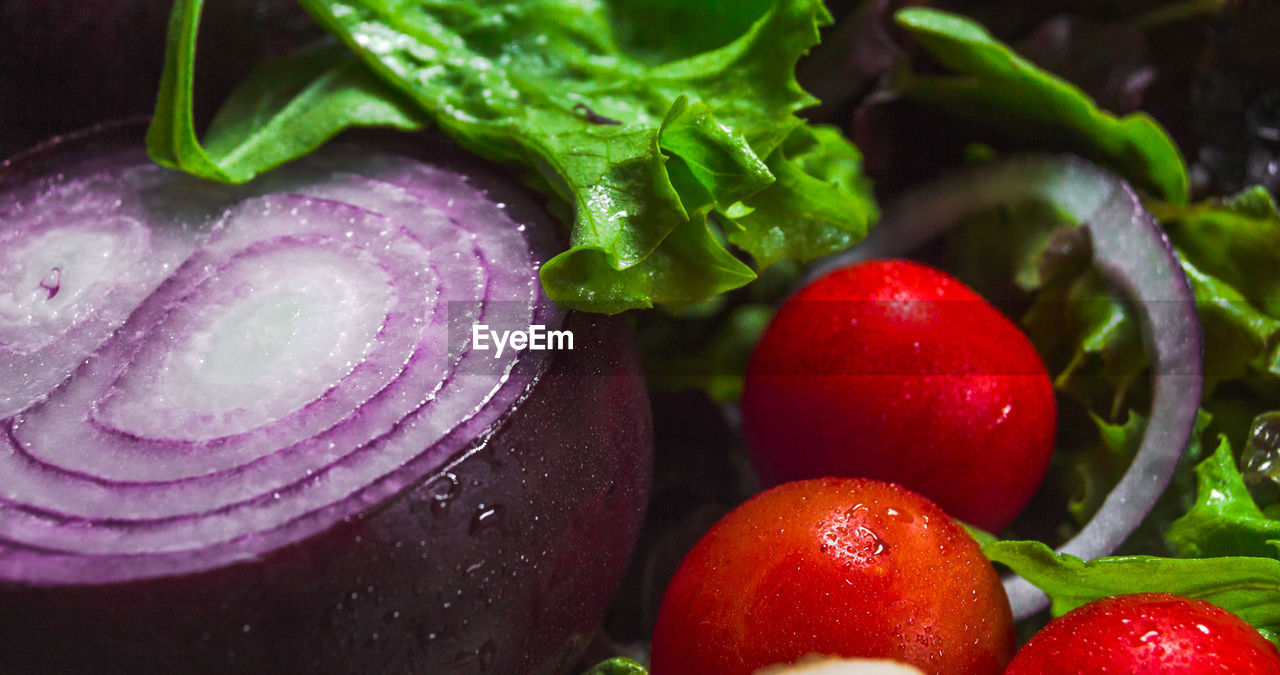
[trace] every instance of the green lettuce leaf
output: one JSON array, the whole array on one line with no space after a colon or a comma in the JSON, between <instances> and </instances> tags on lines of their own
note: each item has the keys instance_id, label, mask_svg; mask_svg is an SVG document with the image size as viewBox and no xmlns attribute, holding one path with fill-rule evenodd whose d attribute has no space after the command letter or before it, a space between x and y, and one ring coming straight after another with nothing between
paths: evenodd
<instances>
[{"instance_id":1,"label":"green lettuce leaf","mask_svg":"<svg viewBox=\"0 0 1280 675\"><path fill-rule=\"evenodd\" d=\"M1171 525L1166 537L1179 555L1189 557L1234 556L1276 557L1280 538L1280 521L1266 516L1252 498L1237 467L1228 440L1222 437L1215 453L1196 466L1197 494L1195 503L1187 513Z\"/></svg>"},{"instance_id":2,"label":"green lettuce leaf","mask_svg":"<svg viewBox=\"0 0 1280 675\"><path fill-rule=\"evenodd\" d=\"M1225 200L1212 200L1189 206L1153 203L1151 209L1168 232L1195 295L1205 335L1206 404L1212 409L1219 385L1239 383L1253 389L1273 389L1280 380L1280 284L1271 271L1280 263L1280 214L1264 189L1257 187ZM1133 316L1122 297L1091 269L1085 267L1071 274L1061 275L1041 287L1023 321L1029 334L1044 353L1068 359L1056 374L1056 384L1113 420L1125 407L1139 404L1128 388L1140 381L1147 363Z\"/></svg>"},{"instance_id":3,"label":"green lettuce leaf","mask_svg":"<svg viewBox=\"0 0 1280 675\"><path fill-rule=\"evenodd\" d=\"M991 559L1007 566L1045 592L1051 598L1051 611L1056 617L1091 601L1114 595L1151 592L1171 593L1207 601L1234 613L1256 627L1270 633L1280 630L1280 559L1252 557L1190 558L1164 558L1148 556L1103 557L1088 562L1069 555L1059 555L1043 543L1031 541L999 541L983 545L983 552Z\"/></svg>"},{"instance_id":4,"label":"green lettuce leaf","mask_svg":"<svg viewBox=\"0 0 1280 675\"><path fill-rule=\"evenodd\" d=\"M195 46L203 0L176 0L167 41L167 52L154 117L147 136L148 151L156 162L209 179L225 182L244 182L271 168L312 151L343 130L352 127L389 127L408 131L423 128L423 117L409 101L371 75L342 45L321 44L261 65L230 96L209 128L204 147L197 138L193 116Z\"/></svg>"},{"instance_id":5,"label":"green lettuce leaf","mask_svg":"<svg viewBox=\"0 0 1280 675\"><path fill-rule=\"evenodd\" d=\"M754 274L721 247L705 220L712 210L729 213L738 202L775 181L765 161L801 123L794 112L815 102L794 82L795 63L817 40L817 27L830 20L820 1L783 0L774 4L740 36L722 47L653 65L624 53L614 39L609 18L600 6L566 2L508 3L486 2L333 2L304 0L303 5L389 82L416 101L450 135L478 154L525 167L574 206L572 248L543 266L542 279L548 293L562 305L614 312L661 302L681 306L745 284ZM861 235L871 212L864 208L821 226ZM773 261L772 250L745 236L735 241L760 261ZM807 246L809 258L847 246L855 237L832 236L828 247Z\"/></svg>"},{"instance_id":6,"label":"green lettuce leaf","mask_svg":"<svg viewBox=\"0 0 1280 675\"><path fill-rule=\"evenodd\" d=\"M1261 375L1280 376L1280 359L1276 352L1280 328L1280 277L1274 272L1280 261L1280 212L1266 188L1257 186L1226 199L1217 199L1190 206L1154 204L1151 210L1160 218L1182 258L1195 287L1208 338L1219 340L1214 350L1206 349L1207 356L1223 355L1208 364L1211 374L1221 379L1245 375L1245 363Z\"/></svg>"},{"instance_id":7,"label":"green lettuce leaf","mask_svg":"<svg viewBox=\"0 0 1280 675\"><path fill-rule=\"evenodd\" d=\"M774 0L737 0L733 2L669 2L650 0L611 0L605 3L616 40L628 54L645 63L658 64L712 50L730 43L749 30L754 22L774 4Z\"/></svg>"},{"instance_id":8,"label":"green lettuce leaf","mask_svg":"<svg viewBox=\"0 0 1280 675\"><path fill-rule=\"evenodd\" d=\"M1072 473L1079 481L1076 489L1072 491L1068 503L1068 510L1078 523L1084 524L1097 512L1111 488L1127 469L1140 444L1146 428L1147 418L1131 410L1124 424L1112 424L1093 413L1089 414L1098 432L1099 442L1096 448L1090 448L1086 451L1070 453L1064 463L1071 464Z\"/></svg>"},{"instance_id":9,"label":"green lettuce leaf","mask_svg":"<svg viewBox=\"0 0 1280 675\"><path fill-rule=\"evenodd\" d=\"M804 262L823 254L844 249L860 240L866 233L866 214L874 214L877 208L872 196L870 183L861 172L861 154L836 128L827 126L802 126L795 129L781 146L768 156L767 167L777 179L768 188L745 199L742 204L741 215L729 216L733 209L722 211L728 241L751 253L760 266L769 266L781 259L792 259Z\"/></svg>"},{"instance_id":10,"label":"green lettuce leaf","mask_svg":"<svg viewBox=\"0 0 1280 675\"><path fill-rule=\"evenodd\" d=\"M1148 363L1136 322L1122 294L1105 281L1097 271L1089 266L1072 275L1059 277L1038 292L1022 322L1036 344L1047 354L1054 354L1066 361L1055 373L1055 386L1076 396L1107 419L1116 419L1124 409L1131 387L1140 380Z\"/></svg>"},{"instance_id":11,"label":"green lettuce leaf","mask_svg":"<svg viewBox=\"0 0 1280 675\"><path fill-rule=\"evenodd\" d=\"M1147 417L1131 409L1124 424L1110 423L1093 413L1089 413L1097 438L1078 447L1060 447L1052 460L1051 479L1060 481L1068 497L1067 508L1075 522L1082 525L1093 517L1113 487L1129 467L1146 431ZM1166 531L1195 503L1196 483L1191 470L1202 457L1204 450L1201 439L1213 420L1211 415L1201 409L1198 413L1190 443L1168 487L1139 527L1130 537L1123 548L1124 552L1168 555L1176 551L1166 539Z\"/></svg>"},{"instance_id":12,"label":"green lettuce leaf","mask_svg":"<svg viewBox=\"0 0 1280 675\"><path fill-rule=\"evenodd\" d=\"M665 303L678 308L750 282L757 273L725 247L732 242L763 268L782 258L806 260L836 251L859 240L876 213L857 150L835 130L806 127L795 112L816 102L795 83L795 65L831 19L820 0L760 0L721 10L673 1L611 4L558 0L517 3L462 0L302 0L302 5L348 49L326 49L262 67L225 107L201 148L191 120L192 69L201 0L179 0L174 9L165 74L148 145L157 160L212 179L237 182L308 151L345 127L363 125L418 128L425 119L471 151L522 170L527 182L564 201L573 221L569 249L542 267L542 284L562 306L610 312ZM657 34L646 18L681 26ZM714 17L725 19L711 28L682 23Z\"/></svg>"},{"instance_id":13,"label":"green lettuce leaf","mask_svg":"<svg viewBox=\"0 0 1280 675\"><path fill-rule=\"evenodd\" d=\"M1192 287L1205 334L1206 401L1222 383L1241 382L1254 389L1275 387L1280 374L1280 281L1272 271L1280 264L1280 212L1264 188L1256 187L1224 200L1210 200L1189 206L1154 203L1150 207L1168 233ZM1140 370L1136 335L1131 328L1092 336L1091 347L1114 354L1126 354L1109 363L1110 372ZM1133 321L1123 303L1114 303L1114 292L1100 288L1079 294L1078 299L1113 306L1101 323L1133 326ZM1082 302L1071 305L1057 305L1055 309L1078 313L1094 304ZM1038 318L1028 316L1029 329L1034 333Z\"/></svg>"},{"instance_id":14,"label":"green lettuce leaf","mask_svg":"<svg viewBox=\"0 0 1280 675\"><path fill-rule=\"evenodd\" d=\"M897 89L909 98L937 104L950 113L1023 133L1038 132L1036 140L1083 155L1117 171L1136 185L1170 201L1180 203L1187 201L1189 181L1186 166L1175 144L1153 119L1140 113L1118 118L1098 108L1082 90L1035 66L992 37L981 25L967 18L927 8L907 8L895 14L895 21L930 55L955 75L902 74L903 78Z\"/></svg>"}]
</instances>

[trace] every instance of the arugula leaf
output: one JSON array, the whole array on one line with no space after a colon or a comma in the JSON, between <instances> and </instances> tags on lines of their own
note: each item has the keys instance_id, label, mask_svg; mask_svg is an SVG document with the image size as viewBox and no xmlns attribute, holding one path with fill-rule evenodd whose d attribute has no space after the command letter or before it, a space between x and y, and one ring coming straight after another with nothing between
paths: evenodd
<instances>
[{"instance_id":1,"label":"arugula leaf","mask_svg":"<svg viewBox=\"0 0 1280 675\"><path fill-rule=\"evenodd\" d=\"M1223 437L1213 455L1196 466L1197 496L1195 504L1186 514L1171 525L1166 536L1179 555L1190 557L1224 556L1235 555L1269 557L1277 557L1277 544L1280 540L1280 521L1265 516L1248 491L1234 460L1229 442Z\"/></svg>"},{"instance_id":2,"label":"arugula leaf","mask_svg":"<svg viewBox=\"0 0 1280 675\"><path fill-rule=\"evenodd\" d=\"M269 169L314 150L343 129L360 126L382 126L406 130L422 129L423 119L404 98L369 74L365 68L339 44L321 44L261 65L230 96L209 128L204 148L197 139L193 116L193 83L196 37L203 0L176 0L173 10L164 69L153 120L147 136L147 149L156 162L205 178L226 182L244 182Z\"/></svg>"},{"instance_id":3,"label":"arugula leaf","mask_svg":"<svg viewBox=\"0 0 1280 675\"><path fill-rule=\"evenodd\" d=\"M1008 129L1041 131L1043 139L1113 168L1134 183L1172 202L1184 203L1189 195L1187 168L1176 146L1154 119L1140 113L1119 118L1099 109L1083 91L1032 64L992 37L980 24L964 17L926 8L908 8L895 13L895 21L937 61L957 74L944 76L904 73L899 88L904 96L945 106L948 112Z\"/></svg>"},{"instance_id":4,"label":"arugula leaf","mask_svg":"<svg viewBox=\"0 0 1280 675\"><path fill-rule=\"evenodd\" d=\"M1280 630L1280 560L1254 557L1188 558L1163 558L1148 556L1103 557L1088 562L1069 555L1059 555L1043 543L1032 541L997 541L983 546L983 551L991 560L1004 564L1042 590L1052 599L1051 610L1056 617L1091 601L1114 595L1147 592L1173 593L1210 602L1236 614L1257 628L1272 632Z\"/></svg>"},{"instance_id":5,"label":"arugula leaf","mask_svg":"<svg viewBox=\"0 0 1280 675\"><path fill-rule=\"evenodd\" d=\"M981 546L985 546L1000 541L996 535L979 528L957 520L956 522L961 525L972 538Z\"/></svg>"},{"instance_id":6,"label":"arugula leaf","mask_svg":"<svg viewBox=\"0 0 1280 675\"><path fill-rule=\"evenodd\" d=\"M563 306L609 312L664 303L680 307L749 283L756 273L725 248L726 240L746 250L761 268L784 257L806 260L839 250L861 238L876 213L855 147L833 130L806 129L795 112L816 102L795 83L795 63L818 39L818 27L831 21L821 0L758 0L715 11L672 0L643 3L644 13L675 22L714 14L727 20L711 31L687 24L660 41L640 19L640 6L550 0L522 3L461 0L302 0L303 7L347 46L353 56L327 50L263 67L229 103L210 131L207 150L200 146L191 121L192 65L201 0L180 0L173 11L165 73L148 147L158 161L216 180L239 181L307 151L346 126L373 125L417 128L425 118L472 152L522 169L527 182L568 202L573 220L571 248L542 267L542 282L549 295Z\"/></svg>"}]
</instances>

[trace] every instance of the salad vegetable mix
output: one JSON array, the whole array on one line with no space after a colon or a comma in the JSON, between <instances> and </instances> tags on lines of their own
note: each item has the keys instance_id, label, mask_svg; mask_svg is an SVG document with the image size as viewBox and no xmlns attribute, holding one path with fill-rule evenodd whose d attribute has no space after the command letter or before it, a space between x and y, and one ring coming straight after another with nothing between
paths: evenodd
<instances>
[{"instance_id":1,"label":"salad vegetable mix","mask_svg":"<svg viewBox=\"0 0 1280 675\"><path fill-rule=\"evenodd\" d=\"M459 489L476 508L421 539L424 559L466 532L468 546L425 574L446 611L467 592L440 632L379 601L372 640L358 640L331 608L348 580L322 573L279 602L315 620L291 635L256 596L232 598L262 621L219 624L196 666L289 669L283 650L341 635L307 663L322 671L354 653L374 668L470 672L498 667L616 673L737 672L819 656L891 658L931 672L1039 672L1086 640L1112 668L1277 669L1280 629L1280 52L1270 39L1280 11L1257 0L914 0L309 0L249 3L138 0L103 21L150 26L160 4L169 15L163 46L120 67L149 74L144 158L140 122L55 142L0 164L0 321L0 409L9 459L0 463L0 607L33 607L0 619L15 632L99 635L66 652L84 658L139 624L106 611L66 624L66 608L119 607L135 583L150 620L186 611L158 636L197 630L217 588L244 595L248 576L285 580L298 561L340 560L366 585L423 593L400 549L424 504L445 522ZM181 493L169 483L221 481L218 451L245 447L271 484L305 459L292 444L262 452L256 439L296 416L318 442L390 409L372 389L332 422L297 412L338 392L347 372L404 385L406 412L340 455L429 427L452 455L425 462L421 443L395 441L405 459L332 498L253 495L255 515L323 501L324 515L233 518L241 485ZM481 295L468 318L515 298L526 322L582 328L587 355L509 355L502 372L453 374L473 357L449 353L436 389L463 387L480 402L435 417L436 391L398 381L454 346L452 320L424 306L415 265ZM328 363L255 406L190 395L159 350L204 350L205 325L252 315L250 342L294 345L262 372ZM0 62L0 151L39 129L139 112L127 78L92 118L42 76L66 78L71 69L35 68L40 49L20 46ZM242 307L256 278L290 303L281 270L297 265L348 314L310 310L323 333L368 332L350 354L298 354L296 336ZM0 1L0 43L62 45L37 2ZM276 26L222 48L210 47L236 22ZM387 536L359 547L349 522L369 517ZM203 371L191 380L248 396L258 389ZM1 472L43 462L69 474L25 479ZM486 635L488 612L533 613ZM64 258L90 271L92 293L80 289ZM85 251L105 241L121 254L100 264ZM121 42L95 36L93 48L132 58ZM41 666L0 645L0 665ZM386 374L363 359L395 346ZM76 455L80 446L107 449L108 461ZM191 494L218 506L189 515ZM628 329L640 347L650 411ZM86 575L82 555L108 560ZM236 661L230 637L252 644ZM63 442L80 426L93 442ZM191 525L209 535L164 534Z\"/></svg>"}]
</instances>

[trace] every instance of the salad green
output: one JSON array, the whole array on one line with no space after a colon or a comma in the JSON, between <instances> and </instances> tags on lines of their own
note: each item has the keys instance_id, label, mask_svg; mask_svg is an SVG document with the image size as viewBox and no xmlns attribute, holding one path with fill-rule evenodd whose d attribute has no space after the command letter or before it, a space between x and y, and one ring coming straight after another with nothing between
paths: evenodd
<instances>
[{"instance_id":1,"label":"salad green","mask_svg":"<svg viewBox=\"0 0 1280 675\"><path fill-rule=\"evenodd\" d=\"M662 303L679 307L749 283L756 272L724 247L727 240L764 268L782 258L806 260L844 248L860 239L876 212L856 149L834 129L806 126L795 112L815 102L794 81L795 62L818 40L818 28L831 19L819 0L785 0L772 4L741 33L696 54L677 43L666 52L653 43L633 54L617 38L638 32L603 3L548 0L531 3L303 1L304 8L350 49L342 53L327 48L263 65L234 95L216 118L202 150L192 123L193 64L202 0L175 3L165 73L148 148L158 161L215 180L240 182L310 149L351 125L417 128L423 119L475 153L519 168L528 182L557 198L571 223L570 249L543 266L542 281L549 295L563 306L610 313ZM262 100L262 83L279 78L286 84Z\"/></svg>"},{"instance_id":2,"label":"salad green","mask_svg":"<svg viewBox=\"0 0 1280 675\"><path fill-rule=\"evenodd\" d=\"M1084 92L1027 61L993 38L981 25L963 17L922 8L909 8L896 13L895 19L925 51L956 74L939 76L904 71L896 88L907 97L945 107L947 112L998 124L1050 141L1047 147L1074 151L1117 170L1139 186L1174 202L1186 202L1189 178L1177 147L1158 124L1142 112L1119 118L1097 108Z\"/></svg>"},{"instance_id":3,"label":"salad green","mask_svg":"<svg viewBox=\"0 0 1280 675\"><path fill-rule=\"evenodd\" d=\"M1205 391L1196 442L1188 449L1187 460L1153 517L1166 525L1192 505L1196 482L1190 474L1195 460L1201 458L1200 442L1224 433L1235 447L1242 447L1251 417L1275 407L1277 330L1276 289L1267 270L1280 260L1272 235L1280 233L1280 219L1270 195L1259 187L1227 199L1213 199L1186 207L1151 201L1148 206L1165 227L1193 289L1205 336ZM1088 267L1060 264L1023 287L1036 295L1024 321L1029 333L1056 367L1058 386L1086 408L1097 429L1095 440L1057 454L1059 469L1052 472L1073 496L1069 510L1079 523L1088 519L1124 467L1144 427L1142 408L1149 396L1144 375L1147 363L1131 308ZM1027 247L1019 264L1042 267L1049 257L1047 244ZM1175 552L1149 536L1147 551ZM1001 234L1009 236L1014 230L1002 227Z\"/></svg>"},{"instance_id":4,"label":"salad green","mask_svg":"<svg viewBox=\"0 0 1280 675\"><path fill-rule=\"evenodd\" d=\"M632 659L623 657L616 657L602 662L585 671L584 675L645 675L648 671L645 667Z\"/></svg>"},{"instance_id":5,"label":"salad green","mask_svg":"<svg viewBox=\"0 0 1280 675\"><path fill-rule=\"evenodd\" d=\"M1043 543L1031 541L992 541L983 546L984 553L994 561L1007 566L1046 592L1052 600L1052 611L1055 616L1097 599L1113 595L1146 592L1170 593L1206 600L1235 613L1274 639L1280 628L1280 559L1242 556L1185 559L1148 556L1113 556L1084 561L1069 555L1055 553Z\"/></svg>"},{"instance_id":6,"label":"salad green","mask_svg":"<svg viewBox=\"0 0 1280 675\"><path fill-rule=\"evenodd\" d=\"M1266 516L1253 499L1237 467L1229 441L1224 436L1213 454L1195 467L1196 483L1196 500L1189 510L1166 529L1166 537L1179 555L1187 557L1243 556L1276 557L1280 547L1280 521Z\"/></svg>"}]
</instances>

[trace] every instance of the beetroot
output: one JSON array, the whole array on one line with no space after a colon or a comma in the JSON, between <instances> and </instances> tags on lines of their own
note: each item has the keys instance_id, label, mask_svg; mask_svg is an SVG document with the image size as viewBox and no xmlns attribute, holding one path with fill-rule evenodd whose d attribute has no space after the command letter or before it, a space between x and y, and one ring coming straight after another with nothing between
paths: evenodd
<instances>
[{"instance_id":1,"label":"beetroot","mask_svg":"<svg viewBox=\"0 0 1280 675\"><path fill-rule=\"evenodd\" d=\"M615 319L561 313L541 294L536 267L557 249L550 223L518 188L467 161L413 160L347 143L241 189L210 185L152 166L139 148L141 129L133 124L54 144L6 165L0 177L1 360L0 550L0 670L369 671L522 671L554 669L573 658L602 614L638 533L649 478L650 418L635 353L626 325ZM469 342L473 322L509 329L534 325L573 332L573 350L482 352ZM455 154L445 146L427 144L432 158Z\"/></svg>"}]
</instances>

